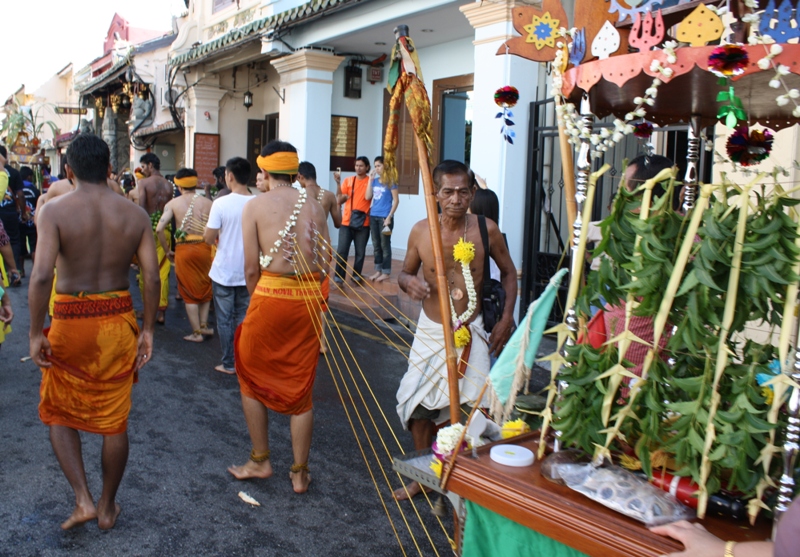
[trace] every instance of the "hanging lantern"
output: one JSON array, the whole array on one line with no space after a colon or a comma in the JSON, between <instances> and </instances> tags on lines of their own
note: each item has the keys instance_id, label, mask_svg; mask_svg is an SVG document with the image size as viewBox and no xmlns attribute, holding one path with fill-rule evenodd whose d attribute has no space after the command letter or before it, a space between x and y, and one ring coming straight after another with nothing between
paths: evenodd
<instances>
[{"instance_id":1,"label":"hanging lantern","mask_svg":"<svg viewBox=\"0 0 800 557\"><path fill-rule=\"evenodd\" d=\"M243 104L249 112L250 107L254 106L253 105L253 94L248 89L248 91L244 93L244 100Z\"/></svg>"}]
</instances>

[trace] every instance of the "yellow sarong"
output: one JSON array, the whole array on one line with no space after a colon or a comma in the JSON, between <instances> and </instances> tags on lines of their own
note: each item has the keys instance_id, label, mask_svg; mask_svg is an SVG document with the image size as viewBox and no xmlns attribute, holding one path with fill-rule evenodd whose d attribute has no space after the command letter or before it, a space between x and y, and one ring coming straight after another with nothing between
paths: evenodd
<instances>
[{"instance_id":1,"label":"yellow sarong","mask_svg":"<svg viewBox=\"0 0 800 557\"><path fill-rule=\"evenodd\" d=\"M0 299L2 299L3 293L5 288L9 287L9 282L2 257L0 257ZM0 345L4 342L5 338L12 330L10 325L0 323Z\"/></svg>"},{"instance_id":2,"label":"yellow sarong","mask_svg":"<svg viewBox=\"0 0 800 557\"><path fill-rule=\"evenodd\" d=\"M129 293L125 290L96 294L56 295L54 314L50 328L44 331L52 347L51 367L42 369L39 412L40 418L45 425L58 425L98 434L115 435L125 431L131 404L131 390L136 378L135 367L139 331Z\"/></svg>"},{"instance_id":3,"label":"yellow sarong","mask_svg":"<svg viewBox=\"0 0 800 557\"><path fill-rule=\"evenodd\" d=\"M154 230L153 234L155 240L157 256L159 263L160 287L160 297L158 311L164 311L168 308L169 292L169 277L171 265L157 236ZM138 279L140 291L144 295L144 282L142 274L139 272ZM170 227L167 227L166 231L169 232Z\"/></svg>"}]
</instances>

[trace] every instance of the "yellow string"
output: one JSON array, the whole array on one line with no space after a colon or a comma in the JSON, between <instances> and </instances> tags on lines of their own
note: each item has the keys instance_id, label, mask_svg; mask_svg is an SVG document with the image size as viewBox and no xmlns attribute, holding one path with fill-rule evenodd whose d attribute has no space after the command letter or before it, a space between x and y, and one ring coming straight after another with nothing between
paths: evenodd
<instances>
[{"instance_id":1,"label":"yellow string","mask_svg":"<svg viewBox=\"0 0 800 557\"><path fill-rule=\"evenodd\" d=\"M391 455L387 448L383 437L380 433L371 412L370 412L363 394L358 386L352 371L344 358L344 354L335 335L332 335L333 339L335 342L336 348L342 356L342 360L345 364L355 387L373 425L383 446L391 459ZM321 289L318 283L314 281L317 285L319 296L314 298L318 306L318 311L309 310L312 317L312 322L313 322L318 335L322 332L320 315L321 309ZM354 405L354 409L359 422L360 423L377 463L380 463L379 457L376 449L370 438L365 424L358 409ZM298 277L301 282L304 280L305 272L310 271L307 264L305 257L301 250L296 253L298 254L300 260L302 269ZM439 553L436 549L430 534L424 524L415 504L412 501L412 505L431 545L438 557ZM395 500L396 504L411 535L415 545L421 556L422 554L421 550L403 512L399 502ZM344 378L344 375L335 359L334 360L342 381L342 384L351 400L355 400ZM391 490L391 485L384 469L380 467L384 479ZM349 349L349 345L345 342L345 345L348 346L348 350L353 358L353 360L361 373L362 377L364 376L357 362ZM377 482L374 481L374 477L370 469L370 475L372 476L377 490ZM384 504L382 495L379 493L382 504ZM347 408L343 398L342 399L343 406ZM311 300L307 300L307 305L312 302ZM328 361L328 357L326 353L326 361ZM331 369L329 361L329 369ZM357 440L360 446L360 441ZM337 384L337 391L339 390ZM349 420L349 413L348 418Z\"/></svg>"}]
</instances>

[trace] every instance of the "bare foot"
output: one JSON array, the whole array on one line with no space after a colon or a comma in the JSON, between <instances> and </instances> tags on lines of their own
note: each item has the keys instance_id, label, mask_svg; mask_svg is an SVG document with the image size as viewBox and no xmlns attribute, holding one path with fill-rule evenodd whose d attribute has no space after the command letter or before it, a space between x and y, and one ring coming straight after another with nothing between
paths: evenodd
<instances>
[{"instance_id":1,"label":"bare foot","mask_svg":"<svg viewBox=\"0 0 800 557\"><path fill-rule=\"evenodd\" d=\"M311 477L308 470L301 470L297 472L290 472L290 478L292 482L294 492L300 494L307 492L309 486L311 482Z\"/></svg>"},{"instance_id":2,"label":"bare foot","mask_svg":"<svg viewBox=\"0 0 800 557\"><path fill-rule=\"evenodd\" d=\"M390 275L389 274L381 273L379 277L375 279L375 282L382 282L389 279L390 277Z\"/></svg>"},{"instance_id":3,"label":"bare foot","mask_svg":"<svg viewBox=\"0 0 800 557\"><path fill-rule=\"evenodd\" d=\"M60 525L63 530L68 530L86 523L97 518L97 512L95 507L93 504L90 506L76 506L71 516Z\"/></svg>"},{"instance_id":4,"label":"bare foot","mask_svg":"<svg viewBox=\"0 0 800 557\"><path fill-rule=\"evenodd\" d=\"M193 333L189 335L183 337L183 340L191 342L200 343L204 342L204 338L202 334L198 332L199 333Z\"/></svg>"},{"instance_id":5,"label":"bare foot","mask_svg":"<svg viewBox=\"0 0 800 557\"><path fill-rule=\"evenodd\" d=\"M393 495L394 495L395 500L400 501L411 499L423 491L422 486L418 482L414 481L394 491ZM426 493L430 493L432 490L428 488L423 489Z\"/></svg>"},{"instance_id":6,"label":"bare foot","mask_svg":"<svg viewBox=\"0 0 800 557\"><path fill-rule=\"evenodd\" d=\"M265 479L271 477L273 473L273 470L269 459L259 463L249 460L244 465L238 466L231 466L226 470L238 480L253 479Z\"/></svg>"},{"instance_id":7,"label":"bare foot","mask_svg":"<svg viewBox=\"0 0 800 557\"><path fill-rule=\"evenodd\" d=\"M226 374L233 375L236 373L235 370L225 368L224 365L221 364L213 368L217 371Z\"/></svg>"},{"instance_id":8,"label":"bare foot","mask_svg":"<svg viewBox=\"0 0 800 557\"><path fill-rule=\"evenodd\" d=\"M209 327L205 327L207 328L202 328L200 329L200 333L201 335L210 337L214 335L214 329Z\"/></svg>"},{"instance_id":9,"label":"bare foot","mask_svg":"<svg viewBox=\"0 0 800 557\"><path fill-rule=\"evenodd\" d=\"M98 513L98 527L102 530L109 530L113 528L121 512L121 508L119 504L115 503L114 506L113 513L106 515L102 511Z\"/></svg>"},{"instance_id":10,"label":"bare foot","mask_svg":"<svg viewBox=\"0 0 800 557\"><path fill-rule=\"evenodd\" d=\"M161 325L165 325L165 311L158 310L156 318L156 322Z\"/></svg>"},{"instance_id":11,"label":"bare foot","mask_svg":"<svg viewBox=\"0 0 800 557\"><path fill-rule=\"evenodd\" d=\"M327 343L322 343L320 346L319 353L322 354L327 354L328 350L328 348Z\"/></svg>"},{"instance_id":12,"label":"bare foot","mask_svg":"<svg viewBox=\"0 0 800 557\"><path fill-rule=\"evenodd\" d=\"M379 278L381 274L381 273L379 270L368 277L368 279L373 281Z\"/></svg>"}]
</instances>

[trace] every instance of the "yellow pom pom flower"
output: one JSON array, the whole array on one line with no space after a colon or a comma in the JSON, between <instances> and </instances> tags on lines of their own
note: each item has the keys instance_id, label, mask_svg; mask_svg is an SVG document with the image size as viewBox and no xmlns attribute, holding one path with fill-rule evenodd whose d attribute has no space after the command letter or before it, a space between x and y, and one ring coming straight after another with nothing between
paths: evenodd
<instances>
[{"instance_id":1,"label":"yellow pom pom flower","mask_svg":"<svg viewBox=\"0 0 800 557\"><path fill-rule=\"evenodd\" d=\"M454 335L454 339L456 348L460 348L466 346L469 342L471 337L469 330L467 326L463 326L455 331Z\"/></svg>"},{"instance_id":2,"label":"yellow pom pom flower","mask_svg":"<svg viewBox=\"0 0 800 557\"><path fill-rule=\"evenodd\" d=\"M443 466L443 462L435 457L430 465L430 469L434 472L437 478L441 477Z\"/></svg>"},{"instance_id":3,"label":"yellow pom pom flower","mask_svg":"<svg viewBox=\"0 0 800 557\"><path fill-rule=\"evenodd\" d=\"M768 386L764 386L762 389L762 396L764 396L766 400L765 403L767 406L771 406L773 402L774 397L774 393L773 389Z\"/></svg>"},{"instance_id":4,"label":"yellow pom pom flower","mask_svg":"<svg viewBox=\"0 0 800 557\"><path fill-rule=\"evenodd\" d=\"M465 242L463 238L460 238L453 248L453 256L455 261L465 264L469 264L473 261L475 254L475 247L473 242Z\"/></svg>"},{"instance_id":5,"label":"yellow pom pom flower","mask_svg":"<svg viewBox=\"0 0 800 557\"><path fill-rule=\"evenodd\" d=\"M530 427L522 418L511 421L508 421L503 425L501 433L503 439L506 439L514 437L530 431Z\"/></svg>"}]
</instances>

